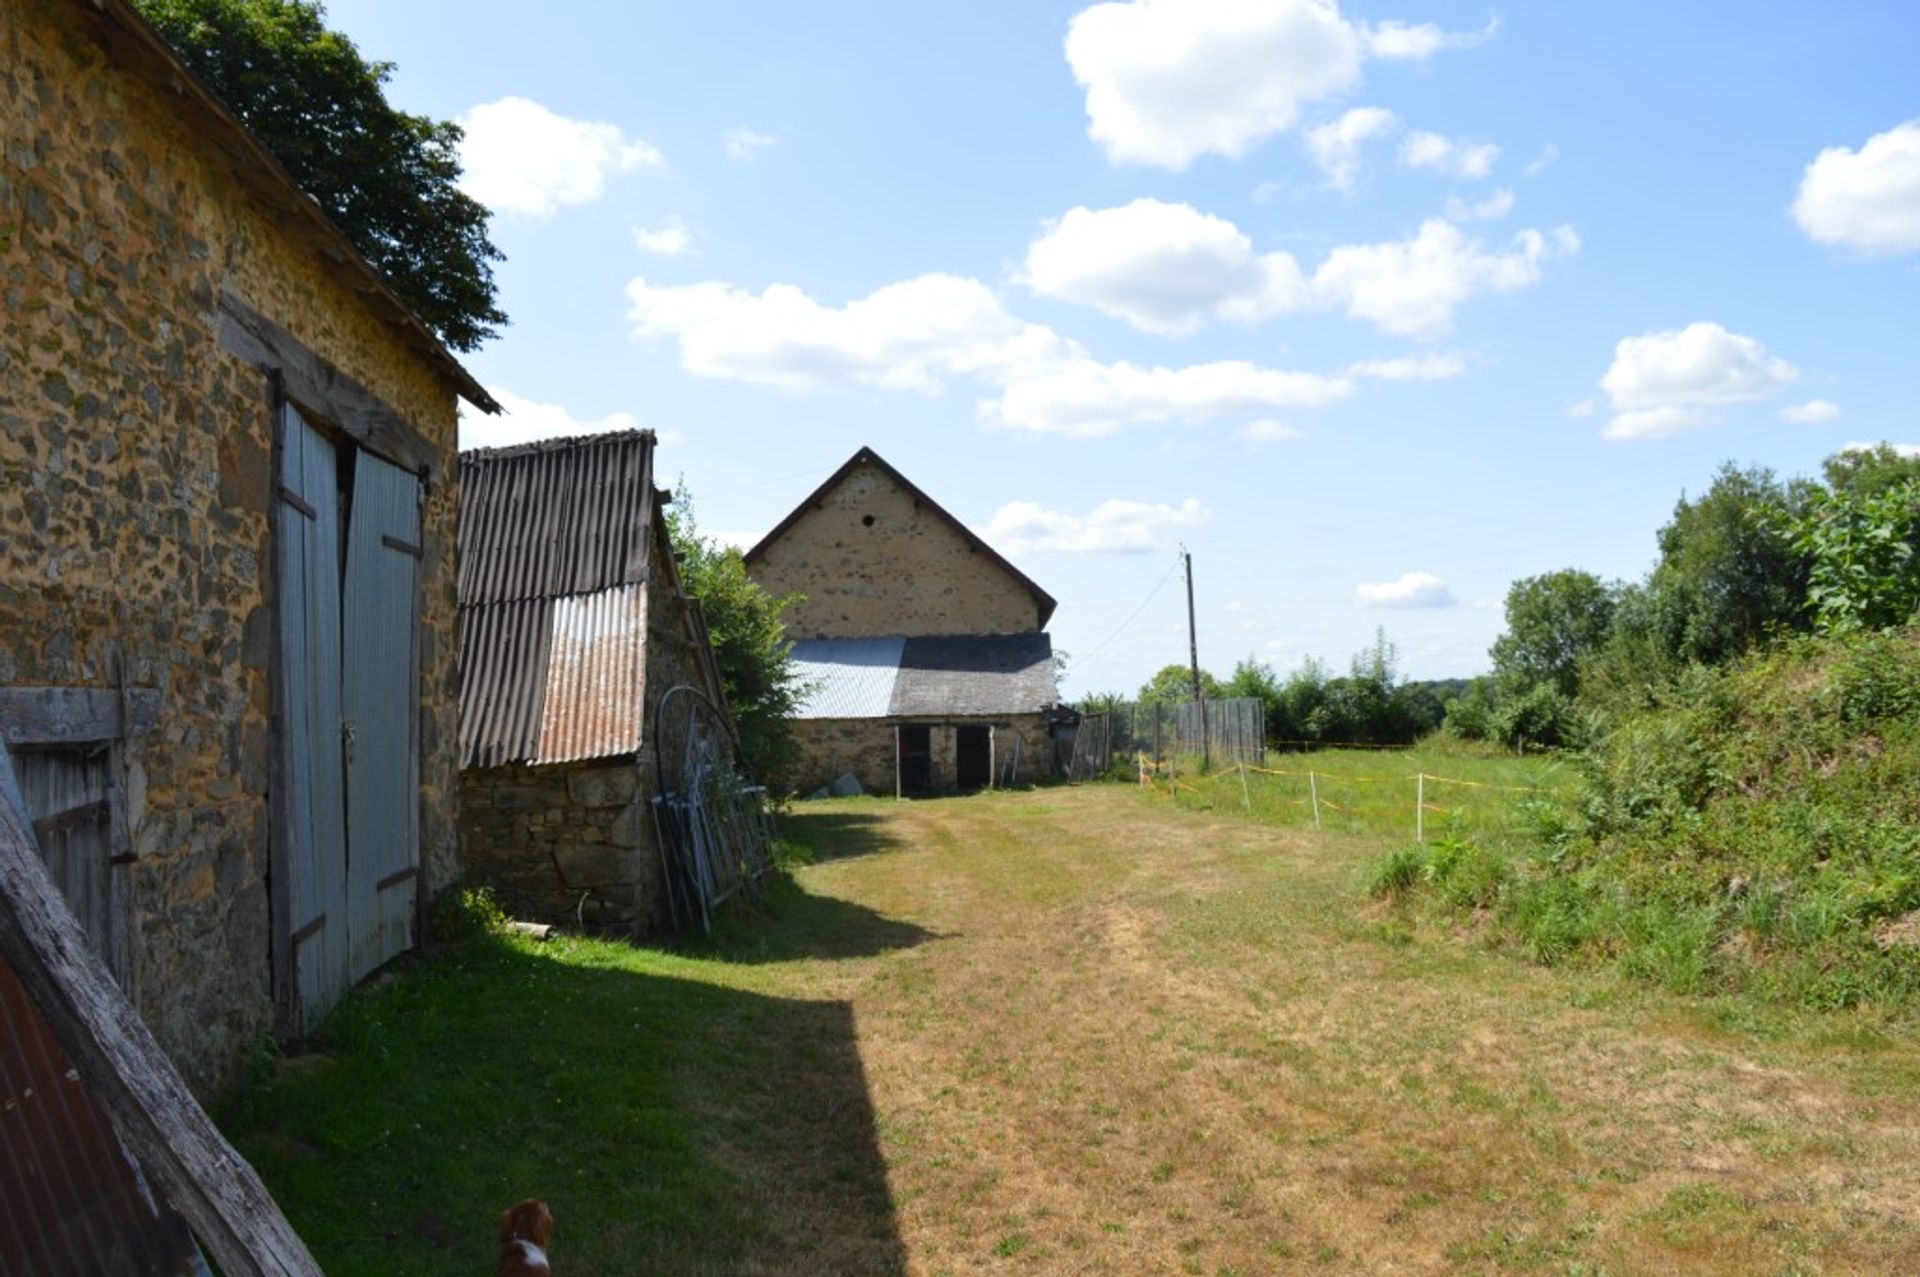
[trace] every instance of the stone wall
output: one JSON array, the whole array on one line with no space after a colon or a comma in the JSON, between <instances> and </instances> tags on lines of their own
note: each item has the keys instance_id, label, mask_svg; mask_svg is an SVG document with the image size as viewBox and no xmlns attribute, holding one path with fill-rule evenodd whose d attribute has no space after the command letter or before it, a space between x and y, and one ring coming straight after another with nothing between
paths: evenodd
<instances>
[{"instance_id":1,"label":"stone wall","mask_svg":"<svg viewBox=\"0 0 1920 1277\"><path fill-rule=\"evenodd\" d=\"M466 869L470 882L490 887L510 916L531 921L646 933L664 923L666 915L661 863L640 769L632 757L552 765L520 765L463 771L460 785Z\"/></svg>"},{"instance_id":2,"label":"stone wall","mask_svg":"<svg viewBox=\"0 0 1920 1277\"><path fill-rule=\"evenodd\" d=\"M795 771L797 789L806 793L850 771L868 792L889 796L895 792L895 721L890 719L808 719L795 722L795 735L802 757ZM935 790L950 789L956 785L957 726L965 725L993 726L996 776L1006 764L1014 735L1022 738L1015 784L1029 784L1053 778L1053 748L1044 714L1007 717L954 718L937 721L908 721L901 725L925 725L930 727L932 786Z\"/></svg>"},{"instance_id":3,"label":"stone wall","mask_svg":"<svg viewBox=\"0 0 1920 1277\"><path fill-rule=\"evenodd\" d=\"M268 940L269 607L272 422L265 376L219 347L218 298L228 289L401 413L452 458L455 396L439 372L403 346L322 257L296 243L241 192L220 152L178 120L168 97L108 61L79 5L0 0L0 402L0 685L110 685L118 672L163 696L159 729L128 745L126 786L134 846L131 993L150 1027L203 1095L230 1081L249 1048L274 1027ZM451 481L431 492L425 514L422 763L425 891L457 881L454 536L457 494Z\"/></svg>"},{"instance_id":4,"label":"stone wall","mask_svg":"<svg viewBox=\"0 0 1920 1277\"><path fill-rule=\"evenodd\" d=\"M770 593L805 596L783 614L789 638L905 636L1024 633L1042 628L1039 605L1030 590L980 551L938 514L924 506L875 465L861 465L749 563L751 577Z\"/></svg>"}]
</instances>

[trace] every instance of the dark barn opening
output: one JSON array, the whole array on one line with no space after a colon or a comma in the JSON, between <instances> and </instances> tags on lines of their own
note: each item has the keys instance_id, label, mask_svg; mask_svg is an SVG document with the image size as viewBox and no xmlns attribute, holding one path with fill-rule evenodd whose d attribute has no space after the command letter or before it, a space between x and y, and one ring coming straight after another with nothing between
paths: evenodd
<instances>
[{"instance_id":1,"label":"dark barn opening","mask_svg":"<svg viewBox=\"0 0 1920 1277\"><path fill-rule=\"evenodd\" d=\"M992 778L991 729L981 725L963 725L956 728L956 786L962 790L973 790L986 787Z\"/></svg>"},{"instance_id":2,"label":"dark barn opening","mask_svg":"<svg viewBox=\"0 0 1920 1277\"><path fill-rule=\"evenodd\" d=\"M930 728L924 725L904 726L899 727L899 777L902 791L908 793L923 792L931 788L932 776L931 739Z\"/></svg>"}]
</instances>

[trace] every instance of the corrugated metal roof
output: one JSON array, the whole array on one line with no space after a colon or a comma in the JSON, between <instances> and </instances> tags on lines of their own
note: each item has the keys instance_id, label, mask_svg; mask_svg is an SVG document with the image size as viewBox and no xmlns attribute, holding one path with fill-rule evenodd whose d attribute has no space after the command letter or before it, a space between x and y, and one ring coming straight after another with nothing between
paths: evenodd
<instances>
[{"instance_id":1,"label":"corrugated metal roof","mask_svg":"<svg viewBox=\"0 0 1920 1277\"><path fill-rule=\"evenodd\" d=\"M888 715L906 640L897 636L873 638L815 639L796 643L792 650L792 664L799 681L812 686L795 713L799 719L879 718Z\"/></svg>"},{"instance_id":2,"label":"corrugated metal roof","mask_svg":"<svg viewBox=\"0 0 1920 1277\"><path fill-rule=\"evenodd\" d=\"M891 706L893 717L1035 713L1058 701L1054 685L1051 640L1045 632L1005 635L917 637L907 640Z\"/></svg>"},{"instance_id":3,"label":"corrugated metal roof","mask_svg":"<svg viewBox=\"0 0 1920 1277\"><path fill-rule=\"evenodd\" d=\"M795 714L802 719L912 718L1034 713L1056 702L1050 637L1044 633L1007 635L817 639L796 643L791 654L800 681L814 685Z\"/></svg>"},{"instance_id":4,"label":"corrugated metal roof","mask_svg":"<svg viewBox=\"0 0 1920 1277\"><path fill-rule=\"evenodd\" d=\"M635 752L640 746L643 706L641 681L646 633L646 587L634 585L555 600L552 605L551 646L546 678L546 697L534 763L563 762Z\"/></svg>"},{"instance_id":5,"label":"corrugated metal roof","mask_svg":"<svg viewBox=\"0 0 1920 1277\"><path fill-rule=\"evenodd\" d=\"M461 766L490 767L513 762L572 760L634 752L640 741L653 435L642 430L462 453L459 592L462 666Z\"/></svg>"}]
</instances>

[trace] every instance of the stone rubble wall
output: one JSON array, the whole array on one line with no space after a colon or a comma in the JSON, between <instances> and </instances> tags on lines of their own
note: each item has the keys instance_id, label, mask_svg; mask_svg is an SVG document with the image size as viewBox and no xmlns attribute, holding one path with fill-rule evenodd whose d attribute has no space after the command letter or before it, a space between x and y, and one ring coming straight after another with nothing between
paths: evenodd
<instances>
[{"instance_id":1,"label":"stone rubble wall","mask_svg":"<svg viewBox=\"0 0 1920 1277\"><path fill-rule=\"evenodd\" d=\"M1041 629L1039 606L1031 592L875 466L857 468L750 564L752 578L772 594L805 596L783 614L789 638L906 636L1025 633Z\"/></svg>"},{"instance_id":2,"label":"stone rubble wall","mask_svg":"<svg viewBox=\"0 0 1920 1277\"><path fill-rule=\"evenodd\" d=\"M869 793L892 797L895 791L895 721L890 719L809 719L795 722L795 735L802 757L794 772L798 791L805 794L850 771ZM997 782L999 768L1005 765L1015 735L1022 740L1015 784L1029 784L1053 778L1054 749L1044 714L1003 717L963 717L938 720L903 720L903 725L929 725L933 790L952 789L956 783L957 726L988 725L993 727Z\"/></svg>"},{"instance_id":3,"label":"stone rubble wall","mask_svg":"<svg viewBox=\"0 0 1920 1277\"><path fill-rule=\"evenodd\" d=\"M167 96L110 63L76 5L0 0L0 540L0 685L110 686L122 669L132 685L161 690L160 727L128 746L126 783L134 849L131 994L149 1026L203 1096L234 1080L247 1053L273 1029L267 878L271 616L267 603L273 424L265 376L218 346L219 298L228 289L392 406L453 460L455 395L440 373L406 348L317 253L295 242L242 192L217 150L177 119ZM430 893L458 880L454 554L457 491L450 481L431 493L424 514L422 669L423 888Z\"/></svg>"}]
</instances>

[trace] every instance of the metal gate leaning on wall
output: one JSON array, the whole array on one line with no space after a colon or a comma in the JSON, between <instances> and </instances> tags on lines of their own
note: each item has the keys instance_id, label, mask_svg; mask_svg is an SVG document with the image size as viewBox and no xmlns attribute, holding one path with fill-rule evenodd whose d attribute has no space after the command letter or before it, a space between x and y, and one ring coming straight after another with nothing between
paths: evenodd
<instances>
[{"instance_id":1,"label":"metal gate leaning on wall","mask_svg":"<svg viewBox=\"0 0 1920 1277\"><path fill-rule=\"evenodd\" d=\"M335 444L289 404L283 409L277 530L279 752L275 773L275 939L287 1027L301 1035L311 1030L351 984L412 945L418 886L417 652L421 487L417 476L349 443Z\"/></svg>"}]
</instances>

